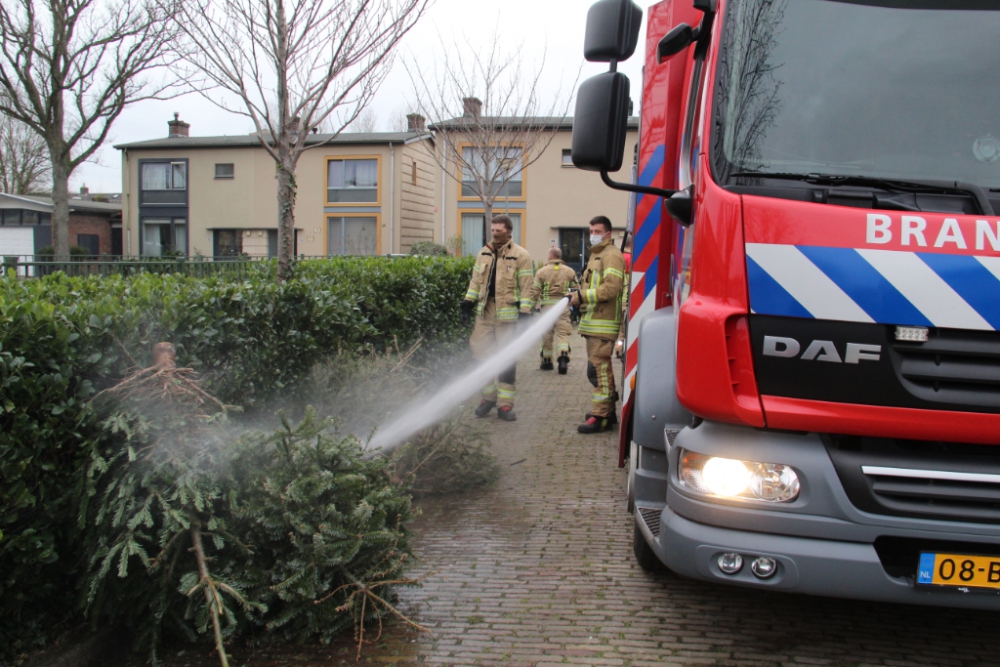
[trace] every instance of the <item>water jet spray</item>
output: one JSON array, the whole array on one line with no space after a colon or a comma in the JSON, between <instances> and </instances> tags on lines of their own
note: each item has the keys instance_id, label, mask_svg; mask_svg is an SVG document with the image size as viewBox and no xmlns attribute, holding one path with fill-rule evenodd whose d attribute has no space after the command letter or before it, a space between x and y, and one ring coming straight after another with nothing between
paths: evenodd
<instances>
[{"instance_id":1,"label":"water jet spray","mask_svg":"<svg viewBox=\"0 0 1000 667\"><path fill-rule=\"evenodd\" d=\"M564 298L540 315L535 317L520 330L514 338L498 349L486 359L478 362L427 400L416 401L406 408L403 413L383 428L377 430L368 443L367 457L390 454L414 434L446 417L455 406L479 391L503 371L537 344L547 331L552 328L569 305L568 299Z\"/></svg>"}]
</instances>

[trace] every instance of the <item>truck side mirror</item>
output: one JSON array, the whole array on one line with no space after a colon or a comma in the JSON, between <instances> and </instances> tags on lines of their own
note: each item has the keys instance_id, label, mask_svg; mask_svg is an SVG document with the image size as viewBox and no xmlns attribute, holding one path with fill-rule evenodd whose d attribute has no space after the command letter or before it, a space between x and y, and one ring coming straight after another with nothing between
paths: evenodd
<instances>
[{"instance_id":1,"label":"truck side mirror","mask_svg":"<svg viewBox=\"0 0 1000 667\"><path fill-rule=\"evenodd\" d=\"M615 172L622 168L625 147L630 99L630 82L627 76L619 72L607 72L590 78L580 85L574 114L571 152L573 164L578 168L591 171Z\"/></svg>"},{"instance_id":2,"label":"truck side mirror","mask_svg":"<svg viewBox=\"0 0 1000 667\"><path fill-rule=\"evenodd\" d=\"M689 25L685 23L681 23L669 31L659 42L657 48L657 62L661 63L685 49L694 41L695 35L695 30Z\"/></svg>"},{"instance_id":3,"label":"truck side mirror","mask_svg":"<svg viewBox=\"0 0 1000 667\"><path fill-rule=\"evenodd\" d=\"M588 10L584 50L585 60L592 62L624 61L633 55L637 47L643 12L641 8L631 0L599 0Z\"/></svg>"}]
</instances>

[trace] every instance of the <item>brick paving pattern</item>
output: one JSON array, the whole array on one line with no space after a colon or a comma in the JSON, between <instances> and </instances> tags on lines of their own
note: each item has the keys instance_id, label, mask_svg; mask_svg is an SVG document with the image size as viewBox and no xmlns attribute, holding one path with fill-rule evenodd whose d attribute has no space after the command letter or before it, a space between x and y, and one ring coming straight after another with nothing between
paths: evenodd
<instances>
[{"instance_id":1,"label":"brick paving pattern","mask_svg":"<svg viewBox=\"0 0 1000 667\"><path fill-rule=\"evenodd\" d=\"M421 501L423 515L414 523L414 549L421 560L416 573L427 575L424 587L400 591L400 607L432 632L423 635L394 624L375 645L366 647L360 664L402 667L406 665L458 665L540 667L555 665L773 667L795 665L916 667L1000 665L1000 614L867 603L751 591L682 579L668 572L649 574L639 568L632 555L632 522L625 510L625 471L617 469L617 432L586 436L575 432L589 406L583 341L576 337L573 347L577 353L568 376L539 371L535 355L524 358L518 367L517 423L488 419L504 474L495 489L461 496ZM337 646L270 653L266 650L235 656L232 665L353 665L355 648L346 641Z\"/></svg>"}]
</instances>

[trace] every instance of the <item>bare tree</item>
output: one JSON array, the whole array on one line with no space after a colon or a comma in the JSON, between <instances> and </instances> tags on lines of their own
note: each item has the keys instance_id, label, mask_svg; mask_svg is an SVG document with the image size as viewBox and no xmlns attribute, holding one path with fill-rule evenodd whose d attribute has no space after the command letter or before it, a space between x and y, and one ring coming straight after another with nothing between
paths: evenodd
<instances>
[{"instance_id":1,"label":"bare tree","mask_svg":"<svg viewBox=\"0 0 1000 667\"><path fill-rule=\"evenodd\" d=\"M69 228L68 181L75 168L92 157L108 137L112 125L128 105L140 100L166 96L169 85L152 85L144 79L151 69L167 63L176 34L167 20L172 7L143 0L1 0L0 17L0 112L20 121L44 141L50 159L53 195L53 241L56 256L69 257Z\"/></svg>"},{"instance_id":2,"label":"bare tree","mask_svg":"<svg viewBox=\"0 0 1000 667\"><path fill-rule=\"evenodd\" d=\"M369 107L362 111L351 125L353 131L365 133L373 133L378 130L379 120L377 113Z\"/></svg>"},{"instance_id":3,"label":"bare tree","mask_svg":"<svg viewBox=\"0 0 1000 667\"><path fill-rule=\"evenodd\" d=\"M394 48L425 12L431 0L197 0L185 4L179 25L191 42L189 61L213 87L202 94L221 107L252 119L260 142L277 164L278 194L278 280L289 277L294 251L294 211L297 188L294 174L303 151L326 144L360 115L387 74ZM314 135L311 131L333 118L331 135Z\"/></svg>"},{"instance_id":4,"label":"bare tree","mask_svg":"<svg viewBox=\"0 0 1000 667\"><path fill-rule=\"evenodd\" d=\"M6 115L0 115L0 192L20 195L37 193L46 189L51 171L46 146L42 138L21 122Z\"/></svg>"},{"instance_id":5,"label":"bare tree","mask_svg":"<svg viewBox=\"0 0 1000 667\"><path fill-rule=\"evenodd\" d=\"M435 146L427 148L440 167L467 193L480 199L488 223L497 198L515 192L524 171L542 156L562 126L567 123L571 97L561 86L548 90L540 84L546 58L532 69L523 62L520 45L502 43L498 30L487 40L456 42L429 67L424 62L408 61L404 63L412 83L419 112L430 120L436 135ZM575 89L575 79L567 91Z\"/></svg>"}]
</instances>

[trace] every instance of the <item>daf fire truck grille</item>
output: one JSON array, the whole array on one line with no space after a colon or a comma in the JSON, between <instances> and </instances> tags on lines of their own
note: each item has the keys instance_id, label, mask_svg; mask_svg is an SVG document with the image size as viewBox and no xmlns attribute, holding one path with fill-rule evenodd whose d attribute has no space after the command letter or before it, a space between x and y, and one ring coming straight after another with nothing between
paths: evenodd
<instances>
[{"instance_id":1,"label":"daf fire truck grille","mask_svg":"<svg viewBox=\"0 0 1000 667\"><path fill-rule=\"evenodd\" d=\"M958 331L934 329L928 342L920 343L899 342L891 346L893 364L901 383L911 394L925 401L946 404L959 408L963 406L975 411L1000 409L1000 334L993 332Z\"/></svg>"},{"instance_id":2,"label":"daf fire truck grille","mask_svg":"<svg viewBox=\"0 0 1000 667\"><path fill-rule=\"evenodd\" d=\"M1000 521L1000 447L836 436L828 438L827 449L847 493L853 504L860 509L871 513L955 521L994 523Z\"/></svg>"}]
</instances>

